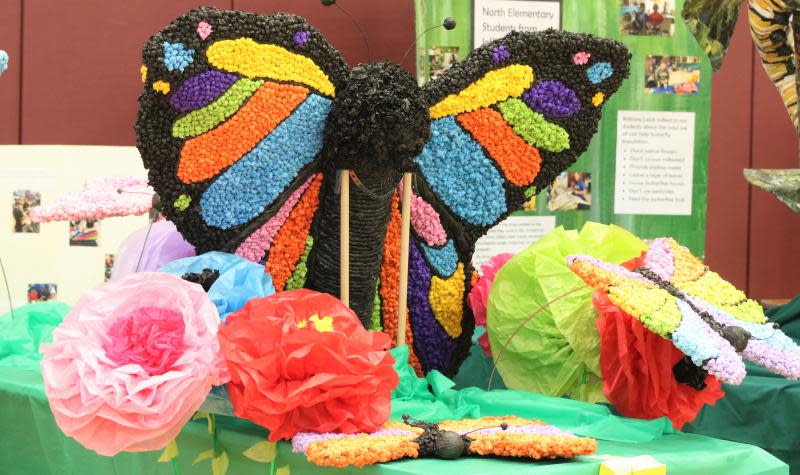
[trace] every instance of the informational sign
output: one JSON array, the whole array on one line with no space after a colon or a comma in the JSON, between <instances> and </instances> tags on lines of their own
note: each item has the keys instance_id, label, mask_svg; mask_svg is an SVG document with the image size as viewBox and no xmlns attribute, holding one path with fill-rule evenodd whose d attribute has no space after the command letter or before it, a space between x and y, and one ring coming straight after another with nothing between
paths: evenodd
<instances>
[{"instance_id":1,"label":"informational sign","mask_svg":"<svg viewBox=\"0 0 800 475\"><path fill-rule=\"evenodd\" d=\"M561 25L561 0L473 0L473 47L478 47L485 43L501 38L512 31L527 32L541 31L549 28L560 29Z\"/></svg>"},{"instance_id":2,"label":"informational sign","mask_svg":"<svg viewBox=\"0 0 800 475\"><path fill-rule=\"evenodd\" d=\"M477 241L475 252L473 256L473 265L477 268L486 263L494 256L503 253L517 253L523 250L544 235L555 228L556 224L555 216L511 216L496 226L490 229L488 233Z\"/></svg>"},{"instance_id":3,"label":"informational sign","mask_svg":"<svg viewBox=\"0 0 800 475\"><path fill-rule=\"evenodd\" d=\"M694 152L695 112L640 111L618 111L614 208L615 214L656 215L682 215L687 216L692 214L692 195Z\"/></svg>"}]
</instances>

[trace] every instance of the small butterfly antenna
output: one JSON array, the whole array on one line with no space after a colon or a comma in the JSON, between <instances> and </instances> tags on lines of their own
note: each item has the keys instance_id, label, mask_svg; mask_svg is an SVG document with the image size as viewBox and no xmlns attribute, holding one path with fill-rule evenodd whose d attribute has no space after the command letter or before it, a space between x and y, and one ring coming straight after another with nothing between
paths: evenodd
<instances>
[{"instance_id":1,"label":"small butterfly antenna","mask_svg":"<svg viewBox=\"0 0 800 475\"><path fill-rule=\"evenodd\" d=\"M149 192L135 191L127 190L120 188L117 191L118 194L124 194L122 193L129 194L142 194L152 196L156 195L155 194L154 192Z\"/></svg>"},{"instance_id":2,"label":"small butterfly antenna","mask_svg":"<svg viewBox=\"0 0 800 475\"><path fill-rule=\"evenodd\" d=\"M368 38L365 32L362 28L360 24L350 12L342 7L336 3L336 0L321 0L321 4L324 6L334 6L343 13L350 19L352 23L359 33L366 48L368 57L368 62L372 62L372 51L369 43Z\"/></svg>"},{"instance_id":3,"label":"small butterfly antenna","mask_svg":"<svg viewBox=\"0 0 800 475\"><path fill-rule=\"evenodd\" d=\"M9 306L12 320L15 318L14 309L9 286L2 258L0 258L0 271L2 271L3 278L5 285L8 301Z\"/></svg>"},{"instance_id":4,"label":"small butterfly antenna","mask_svg":"<svg viewBox=\"0 0 800 475\"><path fill-rule=\"evenodd\" d=\"M499 425L474 429L463 434L460 435L465 436L469 434L479 431L489 429L499 428L504 431L508 429L509 427L508 423L504 422Z\"/></svg>"},{"instance_id":5,"label":"small butterfly antenna","mask_svg":"<svg viewBox=\"0 0 800 475\"><path fill-rule=\"evenodd\" d=\"M398 64L402 64L403 63L413 47L415 46L419 39L427 34L433 30L441 27L447 30L453 30L456 26L456 21L453 17L448 17L443 20L442 24L436 25L431 27L420 33L408 47L405 52Z\"/></svg>"},{"instance_id":6,"label":"small butterfly antenna","mask_svg":"<svg viewBox=\"0 0 800 475\"><path fill-rule=\"evenodd\" d=\"M497 367L497 365L504 352L512 340L522 328L536 316L555 302L585 288L590 287L587 285L583 285L559 295L547 302L535 311L523 322L519 325L509 337L498 353L495 359L494 357L492 370L488 381L487 390L491 390L492 383Z\"/></svg>"}]
</instances>

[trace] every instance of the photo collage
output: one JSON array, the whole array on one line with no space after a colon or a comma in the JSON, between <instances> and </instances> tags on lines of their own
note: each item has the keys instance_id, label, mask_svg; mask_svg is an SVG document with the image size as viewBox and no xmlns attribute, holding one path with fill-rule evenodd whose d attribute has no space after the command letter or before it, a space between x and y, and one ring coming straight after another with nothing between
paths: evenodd
<instances>
[{"instance_id":1,"label":"photo collage","mask_svg":"<svg viewBox=\"0 0 800 475\"><path fill-rule=\"evenodd\" d=\"M34 222L31 218L31 209L42 204L42 193L35 190L22 188L13 190L11 208L11 232L20 235L40 233L40 224ZM69 241L69 246L84 247L98 247L100 220L83 220L76 222L69 221L68 236L64 237ZM42 302L56 300L58 296L58 284L50 282L27 283L27 299L28 303ZM114 258L114 254L106 254L103 261L105 280L110 279Z\"/></svg>"}]
</instances>

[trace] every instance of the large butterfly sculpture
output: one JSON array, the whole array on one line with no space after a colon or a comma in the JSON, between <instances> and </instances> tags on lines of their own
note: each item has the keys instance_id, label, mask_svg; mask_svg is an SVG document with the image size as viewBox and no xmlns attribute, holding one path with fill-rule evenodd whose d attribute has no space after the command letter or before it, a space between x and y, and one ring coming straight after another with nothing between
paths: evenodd
<instances>
[{"instance_id":1,"label":"large butterfly sculpture","mask_svg":"<svg viewBox=\"0 0 800 475\"><path fill-rule=\"evenodd\" d=\"M476 49L465 60L422 88L397 64L382 62L348 68L339 53L300 17L284 14L267 16L202 7L179 17L144 46L142 74L145 83L137 125L138 146L167 216L199 251L224 250L264 264L279 291L301 287L339 295L339 196L336 170L349 168L353 191L350 198L350 305L366 326L396 334L400 240L399 182L404 171L416 174L412 205L407 338L413 349L412 363L426 372L435 369L452 376L468 353L475 322L464 299L471 287L474 270L470 264L476 240L548 184L586 149L600 121L601 106L628 75L630 54L621 43L581 34L559 32L515 33Z\"/></svg>"},{"instance_id":2,"label":"large butterfly sculpture","mask_svg":"<svg viewBox=\"0 0 800 475\"><path fill-rule=\"evenodd\" d=\"M694 363L694 371L683 371L690 381L704 381L706 371L725 383L740 384L746 374L743 358L763 366L771 371L791 379L800 379L800 347L792 340L768 321L760 305L710 270L686 248L669 238L659 238L650 243L642 266L632 271L588 256L578 255L567 258L570 268L588 284L607 294L610 301L641 322L646 328L668 339Z\"/></svg>"}]
</instances>

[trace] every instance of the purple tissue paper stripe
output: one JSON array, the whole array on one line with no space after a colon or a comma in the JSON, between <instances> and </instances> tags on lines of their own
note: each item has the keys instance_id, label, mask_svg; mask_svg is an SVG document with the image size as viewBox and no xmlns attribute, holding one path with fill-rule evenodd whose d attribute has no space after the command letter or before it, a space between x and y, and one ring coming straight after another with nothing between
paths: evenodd
<instances>
[{"instance_id":1,"label":"purple tissue paper stripe","mask_svg":"<svg viewBox=\"0 0 800 475\"><path fill-rule=\"evenodd\" d=\"M436 320L430 305L429 298L431 279L431 271L427 265L421 252L417 246L410 244L409 263L408 304L410 309L409 316L414 335L414 347L423 350L416 353L425 372L435 369L442 370L446 368L451 354L457 344L445 331Z\"/></svg>"},{"instance_id":2,"label":"purple tissue paper stripe","mask_svg":"<svg viewBox=\"0 0 800 475\"><path fill-rule=\"evenodd\" d=\"M191 77L183 83L177 91L170 97L170 102L173 107L183 112L202 107L212 102L233 85L236 80L236 75L224 73L215 70L211 70Z\"/></svg>"},{"instance_id":3,"label":"purple tissue paper stripe","mask_svg":"<svg viewBox=\"0 0 800 475\"><path fill-rule=\"evenodd\" d=\"M564 84L559 81L547 80L537 84L523 94L523 100L534 110L546 116L558 118L562 118L569 117L579 112L581 107L580 101L576 93Z\"/></svg>"}]
</instances>

